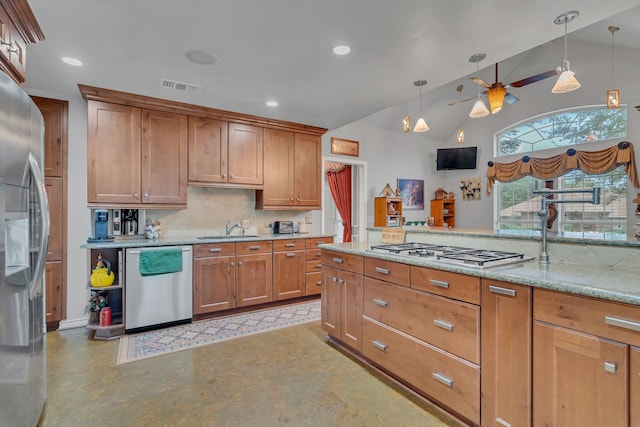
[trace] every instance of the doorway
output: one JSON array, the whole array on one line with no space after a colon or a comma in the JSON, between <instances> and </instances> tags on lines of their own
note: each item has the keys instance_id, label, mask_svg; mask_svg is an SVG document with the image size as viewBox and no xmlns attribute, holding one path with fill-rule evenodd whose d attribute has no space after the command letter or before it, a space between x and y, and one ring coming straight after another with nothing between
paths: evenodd
<instances>
[{"instance_id":1,"label":"doorway","mask_svg":"<svg viewBox=\"0 0 640 427\"><path fill-rule=\"evenodd\" d=\"M352 166L352 242L366 241L366 190L367 164L363 161L334 157L323 157L323 175L322 198L323 202L322 219L322 233L333 234L335 243L342 243L343 234L342 219L338 212L330 191L326 174L324 171L324 166L326 162L337 162L346 164Z\"/></svg>"}]
</instances>

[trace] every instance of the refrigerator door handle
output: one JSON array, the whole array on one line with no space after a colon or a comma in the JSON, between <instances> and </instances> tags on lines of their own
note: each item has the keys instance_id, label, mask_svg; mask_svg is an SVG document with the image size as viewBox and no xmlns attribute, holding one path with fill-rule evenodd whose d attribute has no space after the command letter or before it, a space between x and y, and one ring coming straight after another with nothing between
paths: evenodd
<instances>
[{"instance_id":1,"label":"refrigerator door handle","mask_svg":"<svg viewBox=\"0 0 640 427\"><path fill-rule=\"evenodd\" d=\"M48 201L45 189L44 180L38 162L31 152L29 154L29 167L38 199L40 218L40 222L42 226L40 233L41 238L38 247L37 262L35 266L34 273L29 284L29 295L33 299L38 291L37 286L44 272L47 254L50 228Z\"/></svg>"}]
</instances>

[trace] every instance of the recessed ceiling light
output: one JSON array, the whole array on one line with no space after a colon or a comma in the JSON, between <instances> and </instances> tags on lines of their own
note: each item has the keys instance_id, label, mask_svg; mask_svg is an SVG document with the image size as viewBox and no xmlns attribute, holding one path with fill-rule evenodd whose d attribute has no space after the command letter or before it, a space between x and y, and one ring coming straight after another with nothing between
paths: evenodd
<instances>
[{"instance_id":1,"label":"recessed ceiling light","mask_svg":"<svg viewBox=\"0 0 640 427\"><path fill-rule=\"evenodd\" d=\"M195 50L190 50L185 53L186 58L195 63L202 65L211 65L217 62L217 57L211 52L205 50L201 50L193 49Z\"/></svg>"},{"instance_id":2,"label":"recessed ceiling light","mask_svg":"<svg viewBox=\"0 0 640 427\"><path fill-rule=\"evenodd\" d=\"M334 46L332 50L334 54L339 55L346 55L350 53L351 49L349 46L345 45L336 45L338 46Z\"/></svg>"},{"instance_id":3,"label":"recessed ceiling light","mask_svg":"<svg viewBox=\"0 0 640 427\"><path fill-rule=\"evenodd\" d=\"M62 60L65 63L69 65L76 66L82 66L82 62L80 60L70 57L63 57Z\"/></svg>"},{"instance_id":4,"label":"recessed ceiling light","mask_svg":"<svg viewBox=\"0 0 640 427\"><path fill-rule=\"evenodd\" d=\"M272 101L267 101L266 104L268 107L277 107L279 105L277 101L270 100Z\"/></svg>"}]
</instances>

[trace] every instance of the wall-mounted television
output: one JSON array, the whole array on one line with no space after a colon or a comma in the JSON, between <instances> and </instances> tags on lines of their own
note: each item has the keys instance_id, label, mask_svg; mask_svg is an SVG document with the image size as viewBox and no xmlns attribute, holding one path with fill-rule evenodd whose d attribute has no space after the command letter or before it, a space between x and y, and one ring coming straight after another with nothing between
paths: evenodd
<instances>
[{"instance_id":1,"label":"wall-mounted television","mask_svg":"<svg viewBox=\"0 0 640 427\"><path fill-rule=\"evenodd\" d=\"M475 169L477 168L477 147L462 147L460 148L443 148L437 149L436 160L436 168L438 171L443 170L452 170Z\"/></svg>"}]
</instances>

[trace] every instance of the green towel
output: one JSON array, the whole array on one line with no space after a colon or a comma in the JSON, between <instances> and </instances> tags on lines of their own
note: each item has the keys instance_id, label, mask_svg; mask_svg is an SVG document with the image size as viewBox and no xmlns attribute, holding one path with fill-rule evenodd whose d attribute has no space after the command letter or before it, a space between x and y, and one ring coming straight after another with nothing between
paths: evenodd
<instances>
[{"instance_id":1,"label":"green towel","mask_svg":"<svg viewBox=\"0 0 640 427\"><path fill-rule=\"evenodd\" d=\"M179 272L182 271L182 248L168 248L166 249L148 250L146 251L142 250L140 256L139 267L140 275L145 276Z\"/></svg>"}]
</instances>

